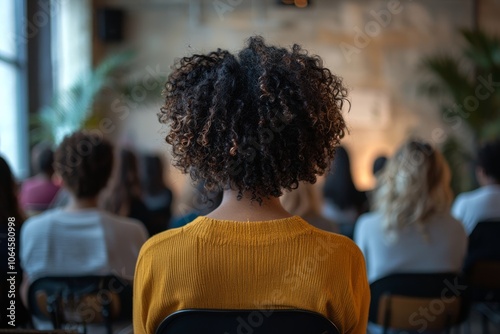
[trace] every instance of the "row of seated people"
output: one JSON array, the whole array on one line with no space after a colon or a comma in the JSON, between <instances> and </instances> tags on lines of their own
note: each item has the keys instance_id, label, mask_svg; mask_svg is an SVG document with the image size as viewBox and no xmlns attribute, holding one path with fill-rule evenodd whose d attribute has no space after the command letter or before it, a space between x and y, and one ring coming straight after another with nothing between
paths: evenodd
<instances>
[{"instance_id":1,"label":"row of seated people","mask_svg":"<svg viewBox=\"0 0 500 334\"><path fill-rule=\"evenodd\" d=\"M154 235L169 228L181 227L198 216L208 213L219 205L222 199L222 192L207 192L204 188L204 182L199 182L187 195L189 199L181 198L180 201L185 208L180 215L172 217L172 193L164 182L164 166L160 156L144 155L140 160L131 149L121 148L118 153L116 166L110 181L101 196L99 206L106 210L119 215L139 220L145 225L150 236ZM306 217L313 225L325 230L342 234L352 238L355 224L358 217L369 209L368 199L365 192L358 191L353 181L348 153L342 145L337 149L331 171L327 176L320 194L312 185L304 184L295 192L286 192L282 198L282 202L286 209L294 214ZM69 198L68 194L61 186L54 175L53 158L53 151L47 143L40 143L32 149L32 167L36 175L22 182L19 193L20 206L26 215L33 216L50 208L66 206ZM383 168L386 158L381 156L375 162L373 168L374 175Z\"/></svg>"},{"instance_id":2,"label":"row of seated people","mask_svg":"<svg viewBox=\"0 0 500 334\"><path fill-rule=\"evenodd\" d=\"M369 282L397 271L422 272L446 271L457 272L462 268L467 250L468 237L480 221L500 221L500 152L500 140L483 144L478 153L476 173L480 188L471 192L459 194L452 205L452 194L450 186L450 170L441 153L429 145L416 142L410 142L403 146L389 162L384 171L379 175L377 187L374 194L374 211L361 216L356 225L354 240L363 252L367 263Z\"/></svg>"},{"instance_id":3,"label":"row of seated people","mask_svg":"<svg viewBox=\"0 0 500 334\"><path fill-rule=\"evenodd\" d=\"M355 241L363 252L367 263L368 279L370 283L393 272L458 272L462 267L467 247L467 235L471 233L478 221L492 219L500 217L499 207L494 205L500 198L498 182L498 157L500 153L500 144L496 142L485 145L478 153L477 177L482 187L473 192L458 196L451 213L449 209L452 197L449 186L450 172L441 154L428 145L410 141L399 150L378 179L379 184L374 195L376 211L361 216L356 227ZM111 147L95 156L89 156L88 171L82 166L81 175L96 175L94 170L100 170L102 178L65 175L65 184L72 197L68 206L63 210L52 211L32 219L26 226L27 236L23 248L27 273L34 279L48 275L77 275L91 272L102 275L109 267L122 269L116 273L131 280L138 252L148 233L127 231L125 218L118 219L100 210L96 210L97 196L104 187L111 172ZM330 231L337 228L318 214L317 207L314 211L315 192L309 184L302 184L299 190L286 193L281 199L284 207L318 227ZM120 229L109 233L97 232L108 220L111 227L116 221L124 222ZM91 139L81 135L74 137L73 142L62 145L61 150L71 151L79 142ZM86 263L88 258L94 258L93 263L68 270L68 265L75 263ZM49 253L51 244L58 244L65 252ZM85 222L79 229L67 224L68 221ZM59 156L56 165L64 167L64 160L70 157ZM127 240L133 235L137 240ZM109 264L108 259L118 262ZM93 165L92 161L100 162Z\"/></svg>"},{"instance_id":4,"label":"row of seated people","mask_svg":"<svg viewBox=\"0 0 500 334\"><path fill-rule=\"evenodd\" d=\"M131 149L121 148L116 156L115 168L105 189L100 196L99 207L121 216L137 219L143 223L151 236L167 229L170 223L173 198L171 190L164 183L164 166L162 160L159 156L146 154L140 160ZM54 174L54 156L53 151L47 143L40 143L32 149L32 164L36 175L22 182L19 192L20 207L27 216L33 216L50 209L67 205L70 197L66 189L60 186L60 182Z\"/></svg>"},{"instance_id":5,"label":"row of seated people","mask_svg":"<svg viewBox=\"0 0 500 334\"><path fill-rule=\"evenodd\" d=\"M319 57L310 56L297 45L289 50L266 45L261 37L253 37L237 58L226 51L218 50L209 54L182 58L168 79L165 104L161 110L160 121L169 125L168 143L174 146L174 164L197 180L204 179L206 189L224 188L223 200L216 209L181 228L160 233L149 239L144 224L97 209L99 196L111 175L113 157L111 145L100 137L80 131L65 138L56 151L54 166L69 194L69 201L65 207L35 216L16 226L21 235L18 245L21 268L26 275L25 285L29 285L42 276L63 275L113 274L134 285L134 333L154 333L163 318L176 310L190 308L277 308L290 307L315 311L334 322L342 333L363 334L367 328L370 295L369 282L373 277L374 263L369 241L377 237L376 231L363 237L362 227L379 229L381 236L377 249L397 244L409 234L417 238L412 245L428 248L441 243L438 239L454 231L444 231L438 236L432 231L431 216L442 214L464 245L452 255L450 267L439 267L440 271L450 270L458 254L464 259L467 235L460 222L449 217L449 172L440 152L425 143L410 141L389 161L380 178L380 185L375 192L376 211L372 214L380 220L362 217L355 234L359 247L349 238L315 228L301 218L286 211L278 200L282 192L293 190L302 180L314 184L317 175L327 171L346 128L342 114L347 92L340 78L323 68ZM269 122L278 133L270 140L261 136ZM383 261L403 258L402 254L387 253ZM491 171L480 164L489 180L499 181ZM260 141L258 150L244 146L256 140L256 133ZM394 205L406 192L411 195L403 205ZM417 251L407 251L411 258L419 255ZM451 253L444 242L445 255ZM428 261L429 257L421 257L420 263Z\"/></svg>"},{"instance_id":6,"label":"row of seated people","mask_svg":"<svg viewBox=\"0 0 500 334\"><path fill-rule=\"evenodd\" d=\"M118 153L117 165L107 186L103 192L99 206L111 212L141 221L146 227L150 236L154 235L168 228L181 227L199 215L205 214L216 208L222 200L222 192L205 192L204 182L199 182L193 191L188 192L189 200L180 199L187 208L180 216L172 217L172 193L163 181L164 167L160 156L146 155L140 161L132 150L123 148ZM314 225L327 231L339 233L352 238L356 220L361 213L368 211L368 202L365 193L357 190L353 182L347 150L342 146L337 149L332 170L328 175L321 193L317 193L313 185L303 184L297 191L285 193L281 200L285 208L296 215L305 216ZM68 193L62 188L54 175L53 158L53 151L47 143L41 143L32 148L32 167L36 175L22 182L19 192L20 206L26 215L33 216L51 208L66 206L69 198ZM374 173L383 167L378 159L374 165Z\"/></svg>"}]
</instances>

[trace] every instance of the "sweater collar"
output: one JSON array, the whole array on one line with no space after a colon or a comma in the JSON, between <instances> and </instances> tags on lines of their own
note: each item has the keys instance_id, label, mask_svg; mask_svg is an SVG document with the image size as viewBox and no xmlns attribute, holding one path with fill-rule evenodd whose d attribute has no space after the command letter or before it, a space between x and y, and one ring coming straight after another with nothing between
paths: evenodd
<instances>
[{"instance_id":1,"label":"sweater collar","mask_svg":"<svg viewBox=\"0 0 500 334\"><path fill-rule=\"evenodd\" d=\"M246 222L214 219L203 216L200 216L184 227L185 233L193 233L203 239L213 241L217 243L239 242L250 243L268 243L280 240L293 238L301 234L310 233L314 228L300 217L296 216L287 218L264 221L250 221Z\"/></svg>"}]
</instances>

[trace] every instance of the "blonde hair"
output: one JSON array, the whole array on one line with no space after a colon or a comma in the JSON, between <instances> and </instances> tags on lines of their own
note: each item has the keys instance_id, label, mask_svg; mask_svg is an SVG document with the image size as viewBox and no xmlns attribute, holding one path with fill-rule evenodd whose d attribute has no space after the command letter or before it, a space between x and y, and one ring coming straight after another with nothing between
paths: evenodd
<instances>
[{"instance_id":1,"label":"blonde hair","mask_svg":"<svg viewBox=\"0 0 500 334\"><path fill-rule=\"evenodd\" d=\"M452 199L452 192L450 186L450 180L451 176L449 167L441 153L426 143L410 140L403 145L389 161L378 179L374 202L375 209L382 213L384 218L383 225L389 236L397 238L397 232L405 226L415 224L426 239L427 235L425 225L433 213L449 211Z\"/></svg>"}]
</instances>

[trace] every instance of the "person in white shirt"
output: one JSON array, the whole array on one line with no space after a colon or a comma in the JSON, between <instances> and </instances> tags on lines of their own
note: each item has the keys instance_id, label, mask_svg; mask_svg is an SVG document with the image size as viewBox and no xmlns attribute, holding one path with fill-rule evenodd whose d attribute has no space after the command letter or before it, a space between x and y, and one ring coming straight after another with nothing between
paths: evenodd
<instances>
[{"instance_id":1,"label":"person in white shirt","mask_svg":"<svg viewBox=\"0 0 500 334\"><path fill-rule=\"evenodd\" d=\"M450 186L450 170L442 154L427 144L415 141L409 141L400 148L394 157L390 159L379 177L377 187L374 194L374 202L375 211L361 216L356 225L354 240L363 252L366 260L369 283L393 273L403 273L460 272L467 249L467 237L461 224L449 214L452 197Z\"/></svg>"},{"instance_id":2,"label":"person in white shirt","mask_svg":"<svg viewBox=\"0 0 500 334\"><path fill-rule=\"evenodd\" d=\"M473 191L460 194L456 199L452 208L452 215L463 223L467 233L471 234L478 222L489 220L496 220L500 221L500 140L495 140L484 144L479 150L478 155L478 163L476 169L476 174L480 187Z\"/></svg>"},{"instance_id":3,"label":"person in white shirt","mask_svg":"<svg viewBox=\"0 0 500 334\"><path fill-rule=\"evenodd\" d=\"M20 262L30 284L40 277L52 276L114 275L131 282L133 278L136 261L141 247L148 237L147 231L139 221L114 215L97 208L98 195L106 185L111 174L113 162L113 149L110 143L95 135L78 132L65 138L55 153L55 170L62 178L65 187L70 195L70 201L66 207L47 211L26 221L21 230ZM40 322L39 330L46 326Z\"/></svg>"}]
</instances>

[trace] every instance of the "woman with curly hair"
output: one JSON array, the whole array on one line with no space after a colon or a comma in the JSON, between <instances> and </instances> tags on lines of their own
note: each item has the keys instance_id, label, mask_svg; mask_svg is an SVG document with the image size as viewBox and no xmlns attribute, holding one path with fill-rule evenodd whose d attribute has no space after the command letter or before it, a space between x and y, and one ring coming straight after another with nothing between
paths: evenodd
<instances>
[{"instance_id":1,"label":"woman with curly hair","mask_svg":"<svg viewBox=\"0 0 500 334\"><path fill-rule=\"evenodd\" d=\"M410 140L399 149L394 157L389 160L378 178L378 184L374 194L374 203L375 211L361 216L357 223L355 233L355 241L363 252L366 258L369 282L372 282L390 274L420 272L430 273L459 272L462 266L467 247L467 238L462 224L451 216L450 211L452 196L450 185L450 170L441 153L426 143Z\"/></svg>"},{"instance_id":2,"label":"woman with curly hair","mask_svg":"<svg viewBox=\"0 0 500 334\"><path fill-rule=\"evenodd\" d=\"M360 251L353 242L342 236L317 229L298 216L291 215L280 204L279 197L285 190L296 189L301 181L312 183L328 169L340 140L344 135L345 125L341 112L347 94L341 80L324 67L319 56L310 56L298 44L289 49L266 45L261 37L252 37L237 56L220 49L205 55L198 54L182 58L169 76L165 90L165 103L159 114L159 121L170 126L165 140L173 147L173 163L195 181L204 180L207 190L223 189L223 202L211 213L199 217L184 227L163 232L149 240L142 249L136 270L134 289L134 333L152 333L166 316L180 309L197 308L226 309L261 309L296 308L319 312L334 322L343 333L364 333L366 329L369 295L364 260Z\"/></svg>"}]
</instances>

